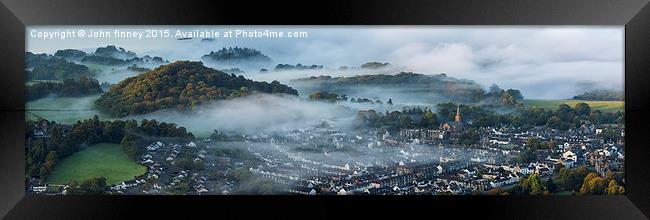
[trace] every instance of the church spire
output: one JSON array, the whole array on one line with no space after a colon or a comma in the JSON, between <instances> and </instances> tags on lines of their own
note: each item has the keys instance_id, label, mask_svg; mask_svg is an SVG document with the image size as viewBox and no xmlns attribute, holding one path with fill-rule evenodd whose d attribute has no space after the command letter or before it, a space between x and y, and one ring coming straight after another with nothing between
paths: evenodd
<instances>
[{"instance_id":1,"label":"church spire","mask_svg":"<svg viewBox=\"0 0 650 220\"><path fill-rule=\"evenodd\" d=\"M459 106L457 106L457 110L455 118L455 122L461 122L460 110Z\"/></svg>"}]
</instances>

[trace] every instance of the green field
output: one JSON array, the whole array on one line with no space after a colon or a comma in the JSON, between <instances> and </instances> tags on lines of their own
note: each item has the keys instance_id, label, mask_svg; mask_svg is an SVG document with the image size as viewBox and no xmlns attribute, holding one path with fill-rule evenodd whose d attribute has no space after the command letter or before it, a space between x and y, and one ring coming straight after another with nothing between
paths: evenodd
<instances>
[{"instance_id":1,"label":"green field","mask_svg":"<svg viewBox=\"0 0 650 220\"><path fill-rule=\"evenodd\" d=\"M100 95L91 95L93 96L77 97L53 97L43 98L32 101L26 102L26 119L36 120L41 117L51 121L55 121L59 123L66 123L70 124L74 123L78 120L88 119L96 115L103 119L108 119L107 116L96 111L93 103Z\"/></svg>"},{"instance_id":2,"label":"green field","mask_svg":"<svg viewBox=\"0 0 650 220\"><path fill-rule=\"evenodd\" d=\"M596 101L574 100L570 99L562 100L551 100L531 99L522 100L525 106L542 108L549 109L553 109L553 110L557 109L560 104L564 103L569 105L573 107L575 104L583 102L588 104L593 110L597 109L603 112L609 112L624 111L624 101Z\"/></svg>"},{"instance_id":3,"label":"green field","mask_svg":"<svg viewBox=\"0 0 650 220\"><path fill-rule=\"evenodd\" d=\"M133 179L136 176L143 175L146 171L146 167L139 165L127 157L120 144L111 144L103 143L90 146L59 161L50 175L47 181L51 184L66 184L74 180L81 181L94 177L106 177L108 185L114 184Z\"/></svg>"}]
</instances>

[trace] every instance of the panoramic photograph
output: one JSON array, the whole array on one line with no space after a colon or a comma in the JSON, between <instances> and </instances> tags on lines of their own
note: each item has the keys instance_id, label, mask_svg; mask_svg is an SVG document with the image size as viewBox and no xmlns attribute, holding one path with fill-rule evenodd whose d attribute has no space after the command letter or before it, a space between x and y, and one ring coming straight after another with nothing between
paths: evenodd
<instances>
[{"instance_id":1,"label":"panoramic photograph","mask_svg":"<svg viewBox=\"0 0 650 220\"><path fill-rule=\"evenodd\" d=\"M624 28L620 26L202 26L26 26L25 33L25 192L29 195L515 195L548 196L625 194Z\"/></svg>"}]
</instances>

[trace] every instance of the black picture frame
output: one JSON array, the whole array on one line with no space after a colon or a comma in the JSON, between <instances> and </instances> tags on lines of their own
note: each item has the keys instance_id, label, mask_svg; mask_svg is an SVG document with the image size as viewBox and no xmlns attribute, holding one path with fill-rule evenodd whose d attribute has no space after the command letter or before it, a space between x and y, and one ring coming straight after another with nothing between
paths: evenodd
<instances>
[{"instance_id":1,"label":"black picture frame","mask_svg":"<svg viewBox=\"0 0 650 220\"><path fill-rule=\"evenodd\" d=\"M650 143L650 135L646 134L650 121L648 116L648 84L650 80L650 7L647 0L622 1L600 0L548 0L544 1L500 0L479 1L467 0L420 1L349 1L337 0L310 2L266 1L261 2L174 0L143 1L35 0L0 0L0 66L0 87L3 91L0 98L0 215L8 219L39 219L116 218L141 214L164 217L206 215L216 218L237 218L253 215L264 217L324 217L331 218L356 216L360 218L423 215L427 218L440 216L473 217L507 219L646 219L650 214L650 171L649 167L650 152L646 143ZM552 196L548 197L490 196L359 196L350 197L330 196L308 197L282 196L25 196L24 169L24 75L25 25L596 25L625 25L626 196Z\"/></svg>"}]
</instances>

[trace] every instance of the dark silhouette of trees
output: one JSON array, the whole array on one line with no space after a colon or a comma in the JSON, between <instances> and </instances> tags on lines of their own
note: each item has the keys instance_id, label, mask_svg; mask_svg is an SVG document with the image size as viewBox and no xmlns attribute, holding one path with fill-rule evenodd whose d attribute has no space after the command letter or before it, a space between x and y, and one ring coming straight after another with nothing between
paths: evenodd
<instances>
[{"instance_id":1,"label":"dark silhouette of trees","mask_svg":"<svg viewBox=\"0 0 650 220\"><path fill-rule=\"evenodd\" d=\"M92 72L85 66L64 60L66 59L46 55L46 54L35 55L27 51L26 59L27 67L33 66L33 70L29 72L28 71L27 80L54 80L77 79L83 76L87 77L91 77L96 74Z\"/></svg>"},{"instance_id":2,"label":"dark silhouette of trees","mask_svg":"<svg viewBox=\"0 0 650 220\"><path fill-rule=\"evenodd\" d=\"M98 94L103 92L100 85L97 80L83 76L78 79L65 79L63 83L49 82L43 82L35 84L30 86L26 86L26 96L28 101L29 101L45 97L49 95L54 95L64 97L73 97L91 95Z\"/></svg>"}]
</instances>

